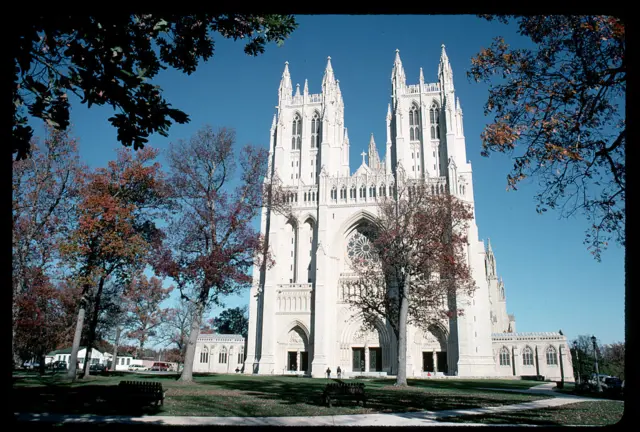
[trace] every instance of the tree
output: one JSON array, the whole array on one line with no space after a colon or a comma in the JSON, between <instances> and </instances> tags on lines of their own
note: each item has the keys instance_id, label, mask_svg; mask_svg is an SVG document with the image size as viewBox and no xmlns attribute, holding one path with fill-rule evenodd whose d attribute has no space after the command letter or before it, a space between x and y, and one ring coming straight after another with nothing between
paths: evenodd
<instances>
[{"instance_id":1,"label":"tree","mask_svg":"<svg viewBox=\"0 0 640 432\"><path fill-rule=\"evenodd\" d=\"M607 374L607 375L616 376L624 380L625 378L625 342L617 342L607 345L603 345L601 353L603 362L603 366L601 370Z\"/></svg>"},{"instance_id":2,"label":"tree","mask_svg":"<svg viewBox=\"0 0 640 432\"><path fill-rule=\"evenodd\" d=\"M561 217L570 217L581 212L590 223L584 242L598 261L611 239L625 246L626 170L625 165L626 129L624 114L626 83L625 28L621 19L609 16L502 16L498 18L503 24L516 19L521 35L529 37L536 47L530 49L513 49L500 37L474 57L468 76L476 81L494 82L496 74L503 79L490 88L484 114L495 113L494 121L485 127L482 136L484 157L495 151L514 156L513 170L507 177L508 189L516 189L519 182L528 177L537 177L540 187L536 196L538 213L557 208Z\"/></svg>"},{"instance_id":3,"label":"tree","mask_svg":"<svg viewBox=\"0 0 640 432\"><path fill-rule=\"evenodd\" d=\"M119 152L117 160L109 162L108 166L88 174L78 209L79 216L77 226L61 247L71 268L75 268L77 282L83 287L70 360L69 377L75 380L77 355L88 305L94 301L87 346L92 347L100 311L100 301L105 284L111 276L125 281L145 263L154 247L161 241L161 233L152 221L158 216L166 192L159 163L150 164L157 155L157 150L146 148L136 153L123 149ZM89 374L88 366L91 350L88 349L85 364L85 377Z\"/></svg>"},{"instance_id":4,"label":"tree","mask_svg":"<svg viewBox=\"0 0 640 432\"><path fill-rule=\"evenodd\" d=\"M194 310L185 353L185 366L179 380L192 382L192 372L196 341L199 334L204 311L208 306L219 303L224 296L238 292L250 286L252 279L248 274L249 269L263 258L263 238L252 226L253 219L260 214L264 192L263 181L267 172L268 153L265 149L246 146L239 152L234 148L235 131L223 128L215 132L207 125L200 130L187 142L182 141L171 145L168 156L171 169L170 182L172 189L173 202L180 211L171 222L167 237L169 247L160 258L158 266L165 276L173 278L184 297L193 303ZM236 160L240 160L240 174L235 178Z\"/></svg>"},{"instance_id":5,"label":"tree","mask_svg":"<svg viewBox=\"0 0 640 432\"><path fill-rule=\"evenodd\" d=\"M118 112L108 119L118 131L118 140L127 147L142 148L151 133L158 132L166 137L171 121L182 123L190 121L186 113L172 107L163 97L160 87L149 82L161 70L171 67L187 74L194 72L201 59L205 61L212 57L214 49L213 32L225 38L246 39L245 54L256 56L264 52L266 43L277 42L280 46L297 26L292 15L215 14L199 13L194 15L159 14L83 16L79 15L56 16L32 15L28 17L17 17L17 27L14 32L15 42L13 103L14 101L12 148L18 159L28 156L29 141L33 133L25 113L42 120L58 130L65 130L69 124L69 93L73 93L87 106L108 104Z\"/></svg>"},{"instance_id":6,"label":"tree","mask_svg":"<svg viewBox=\"0 0 640 432\"><path fill-rule=\"evenodd\" d=\"M248 331L248 310L247 305L243 307L239 307L223 310L218 317L214 319L214 327L217 333L222 334L236 334L241 335L246 338Z\"/></svg>"},{"instance_id":7,"label":"tree","mask_svg":"<svg viewBox=\"0 0 640 432\"><path fill-rule=\"evenodd\" d=\"M167 316L167 309L160 309L160 304L168 298L174 287L163 288L161 280L154 276L149 279L144 275L140 275L133 280L125 294L126 300L128 304L129 319L128 330L125 337L135 340L139 343L139 352L138 356L142 354L145 342L151 337L155 336L156 330L162 323Z\"/></svg>"},{"instance_id":8,"label":"tree","mask_svg":"<svg viewBox=\"0 0 640 432\"><path fill-rule=\"evenodd\" d=\"M461 296L471 294L475 288L466 257L468 219L473 217L469 205L448 194L430 194L428 186L421 182L406 181L401 176L394 193L396 197L379 197L376 220L360 224L351 241L359 243L359 247L349 247L350 266L354 273L343 281L343 297L362 318L365 327L374 328L386 320L394 331L397 343L397 386L406 386L407 325L412 324L424 330L445 320L453 320L464 311L456 305L461 303Z\"/></svg>"},{"instance_id":9,"label":"tree","mask_svg":"<svg viewBox=\"0 0 640 432\"><path fill-rule=\"evenodd\" d=\"M31 146L32 159L13 162L13 185L12 213L13 228L12 243L13 320L14 324L20 311L16 300L33 288L43 288L29 286L28 281L33 279L33 272L43 272L47 278L56 276L57 244L60 239L66 235L69 221L73 220L72 207L78 191L78 179L81 168L78 158L76 143L68 134L45 128L45 134L42 144L35 139Z\"/></svg>"},{"instance_id":10,"label":"tree","mask_svg":"<svg viewBox=\"0 0 640 432\"><path fill-rule=\"evenodd\" d=\"M40 372L44 373L45 361L45 355L56 347L63 332L64 318L64 313L58 292L45 274L39 269L32 269L27 273L29 290L20 293L14 300L19 308L15 323L14 340L14 347L18 355L23 359L38 359L40 366Z\"/></svg>"}]
</instances>

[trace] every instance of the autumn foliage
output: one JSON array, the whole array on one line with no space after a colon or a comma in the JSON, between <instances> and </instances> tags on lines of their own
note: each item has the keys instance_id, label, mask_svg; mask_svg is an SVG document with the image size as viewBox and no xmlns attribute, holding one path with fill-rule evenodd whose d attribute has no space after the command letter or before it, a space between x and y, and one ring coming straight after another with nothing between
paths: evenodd
<instances>
[{"instance_id":1,"label":"autumn foliage","mask_svg":"<svg viewBox=\"0 0 640 432\"><path fill-rule=\"evenodd\" d=\"M482 132L483 156L498 152L513 155L514 165L508 177L508 189L516 189L519 182L530 177L537 178L540 188L536 196L538 213L556 208L564 218L582 212L591 225L586 233L585 243L597 259L611 240L625 246L626 167L625 162L626 134L625 103L627 62L625 56L626 46L625 27L621 19L613 16L555 16L501 16L497 19L504 23L516 21L521 35L528 37L533 43L533 48L513 48L501 37L496 37L491 46L480 51L472 60L472 66L468 74L471 79L491 84L484 114L494 114L494 119ZM486 16L490 21L496 17Z\"/></svg>"}]
</instances>

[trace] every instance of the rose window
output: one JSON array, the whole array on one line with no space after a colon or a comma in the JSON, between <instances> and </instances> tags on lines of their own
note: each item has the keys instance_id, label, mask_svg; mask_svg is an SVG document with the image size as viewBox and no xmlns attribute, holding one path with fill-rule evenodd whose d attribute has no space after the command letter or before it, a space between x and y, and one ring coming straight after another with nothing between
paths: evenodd
<instances>
[{"instance_id":1,"label":"rose window","mask_svg":"<svg viewBox=\"0 0 640 432\"><path fill-rule=\"evenodd\" d=\"M369 239L360 232L355 232L350 238L347 244L347 253L350 260L354 261L361 260L374 262L378 260L378 257Z\"/></svg>"}]
</instances>

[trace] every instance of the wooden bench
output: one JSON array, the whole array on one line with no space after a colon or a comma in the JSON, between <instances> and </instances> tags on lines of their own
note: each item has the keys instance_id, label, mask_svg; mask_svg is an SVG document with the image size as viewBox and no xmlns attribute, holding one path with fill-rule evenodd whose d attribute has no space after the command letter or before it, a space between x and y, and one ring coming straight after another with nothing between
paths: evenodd
<instances>
[{"instance_id":1,"label":"wooden bench","mask_svg":"<svg viewBox=\"0 0 640 432\"><path fill-rule=\"evenodd\" d=\"M167 391L162 389L162 384L159 382L129 381L121 381L118 386L119 392L119 397L122 401L144 403L155 403L156 405L162 405Z\"/></svg>"},{"instance_id":2,"label":"wooden bench","mask_svg":"<svg viewBox=\"0 0 640 432\"><path fill-rule=\"evenodd\" d=\"M327 384L323 392L323 400L330 408L332 405L332 399L344 398L353 399L357 402L362 401L363 407L366 407L366 397L364 384L360 383L346 383L340 380L336 380L336 382Z\"/></svg>"}]
</instances>

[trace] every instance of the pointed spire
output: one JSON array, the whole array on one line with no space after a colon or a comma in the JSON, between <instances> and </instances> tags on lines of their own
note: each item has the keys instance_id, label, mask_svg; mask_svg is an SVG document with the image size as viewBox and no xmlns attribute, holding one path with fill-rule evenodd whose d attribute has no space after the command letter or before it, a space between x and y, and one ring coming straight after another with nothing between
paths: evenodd
<instances>
[{"instance_id":1,"label":"pointed spire","mask_svg":"<svg viewBox=\"0 0 640 432\"><path fill-rule=\"evenodd\" d=\"M288 62L289 61L285 62L285 67L282 76L281 82L279 88L279 96L281 100L284 97L291 97L292 88L291 79L288 66Z\"/></svg>"},{"instance_id":2,"label":"pointed spire","mask_svg":"<svg viewBox=\"0 0 640 432\"><path fill-rule=\"evenodd\" d=\"M371 133L369 145L371 149L372 146L374 146L375 149L375 146L374 135L375 134Z\"/></svg>"},{"instance_id":3,"label":"pointed spire","mask_svg":"<svg viewBox=\"0 0 640 432\"><path fill-rule=\"evenodd\" d=\"M332 66L331 63L331 58L329 55L327 62L327 63L324 74L322 84L323 92L327 90L329 86L333 85L335 83L335 79Z\"/></svg>"},{"instance_id":4,"label":"pointed spire","mask_svg":"<svg viewBox=\"0 0 640 432\"><path fill-rule=\"evenodd\" d=\"M459 111L461 110L460 101L459 102L459 97L456 97L456 110Z\"/></svg>"},{"instance_id":5,"label":"pointed spire","mask_svg":"<svg viewBox=\"0 0 640 432\"><path fill-rule=\"evenodd\" d=\"M295 96L300 96L300 85L298 82L296 85L296 89Z\"/></svg>"},{"instance_id":6,"label":"pointed spire","mask_svg":"<svg viewBox=\"0 0 640 432\"><path fill-rule=\"evenodd\" d=\"M340 85L339 86L340 81L338 80L336 80L336 85L337 93L340 97L341 96L341 92Z\"/></svg>"},{"instance_id":7,"label":"pointed spire","mask_svg":"<svg viewBox=\"0 0 640 432\"><path fill-rule=\"evenodd\" d=\"M376 170L380 168L380 159L377 150L376 144L374 139L374 135L372 132L370 139L368 153L369 161L369 165L372 169Z\"/></svg>"},{"instance_id":8,"label":"pointed spire","mask_svg":"<svg viewBox=\"0 0 640 432\"><path fill-rule=\"evenodd\" d=\"M424 79L423 70L421 66L420 70L419 79L420 84L424 84Z\"/></svg>"},{"instance_id":9,"label":"pointed spire","mask_svg":"<svg viewBox=\"0 0 640 432\"><path fill-rule=\"evenodd\" d=\"M304 87L303 91L304 95L308 95L308 81L309 80L305 79Z\"/></svg>"},{"instance_id":10,"label":"pointed spire","mask_svg":"<svg viewBox=\"0 0 640 432\"><path fill-rule=\"evenodd\" d=\"M345 126L344 131L344 141L345 143L349 143L348 130Z\"/></svg>"},{"instance_id":11,"label":"pointed spire","mask_svg":"<svg viewBox=\"0 0 640 432\"><path fill-rule=\"evenodd\" d=\"M391 110L391 105L389 102L388 107L387 116L387 120L391 120L392 113Z\"/></svg>"},{"instance_id":12,"label":"pointed spire","mask_svg":"<svg viewBox=\"0 0 640 432\"><path fill-rule=\"evenodd\" d=\"M453 78L451 66L445 49L445 45L443 43L442 48L439 66L438 67L438 78L443 86L443 90L448 90L453 91Z\"/></svg>"},{"instance_id":13,"label":"pointed spire","mask_svg":"<svg viewBox=\"0 0 640 432\"><path fill-rule=\"evenodd\" d=\"M402 87L406 84L406 80L404 71L402 63L400 57L399 53L399 49L396 49L396 53L392 73L392 79L394 86L398 87Z\"/></svg>"},{"instance_id":14,"label":"pointed spire","mask_svg":"<svg viewBox=\"0 0 640 432\"><path fill-rule=\"evenodd\" d=\"M488 238L487 251L492 253L492 249L491 245L490 238Z\"/></svg>"},{"instance_id":15,"label":"pointed spire","mask_svg":"<svg viewBox=\"0 0 640 432\"><path fill-rule=\"evenodd\" d=\"M271 127L272 130L276 128L277 115L275 112L274 114Z\"/></svg>"}]
</instances>

